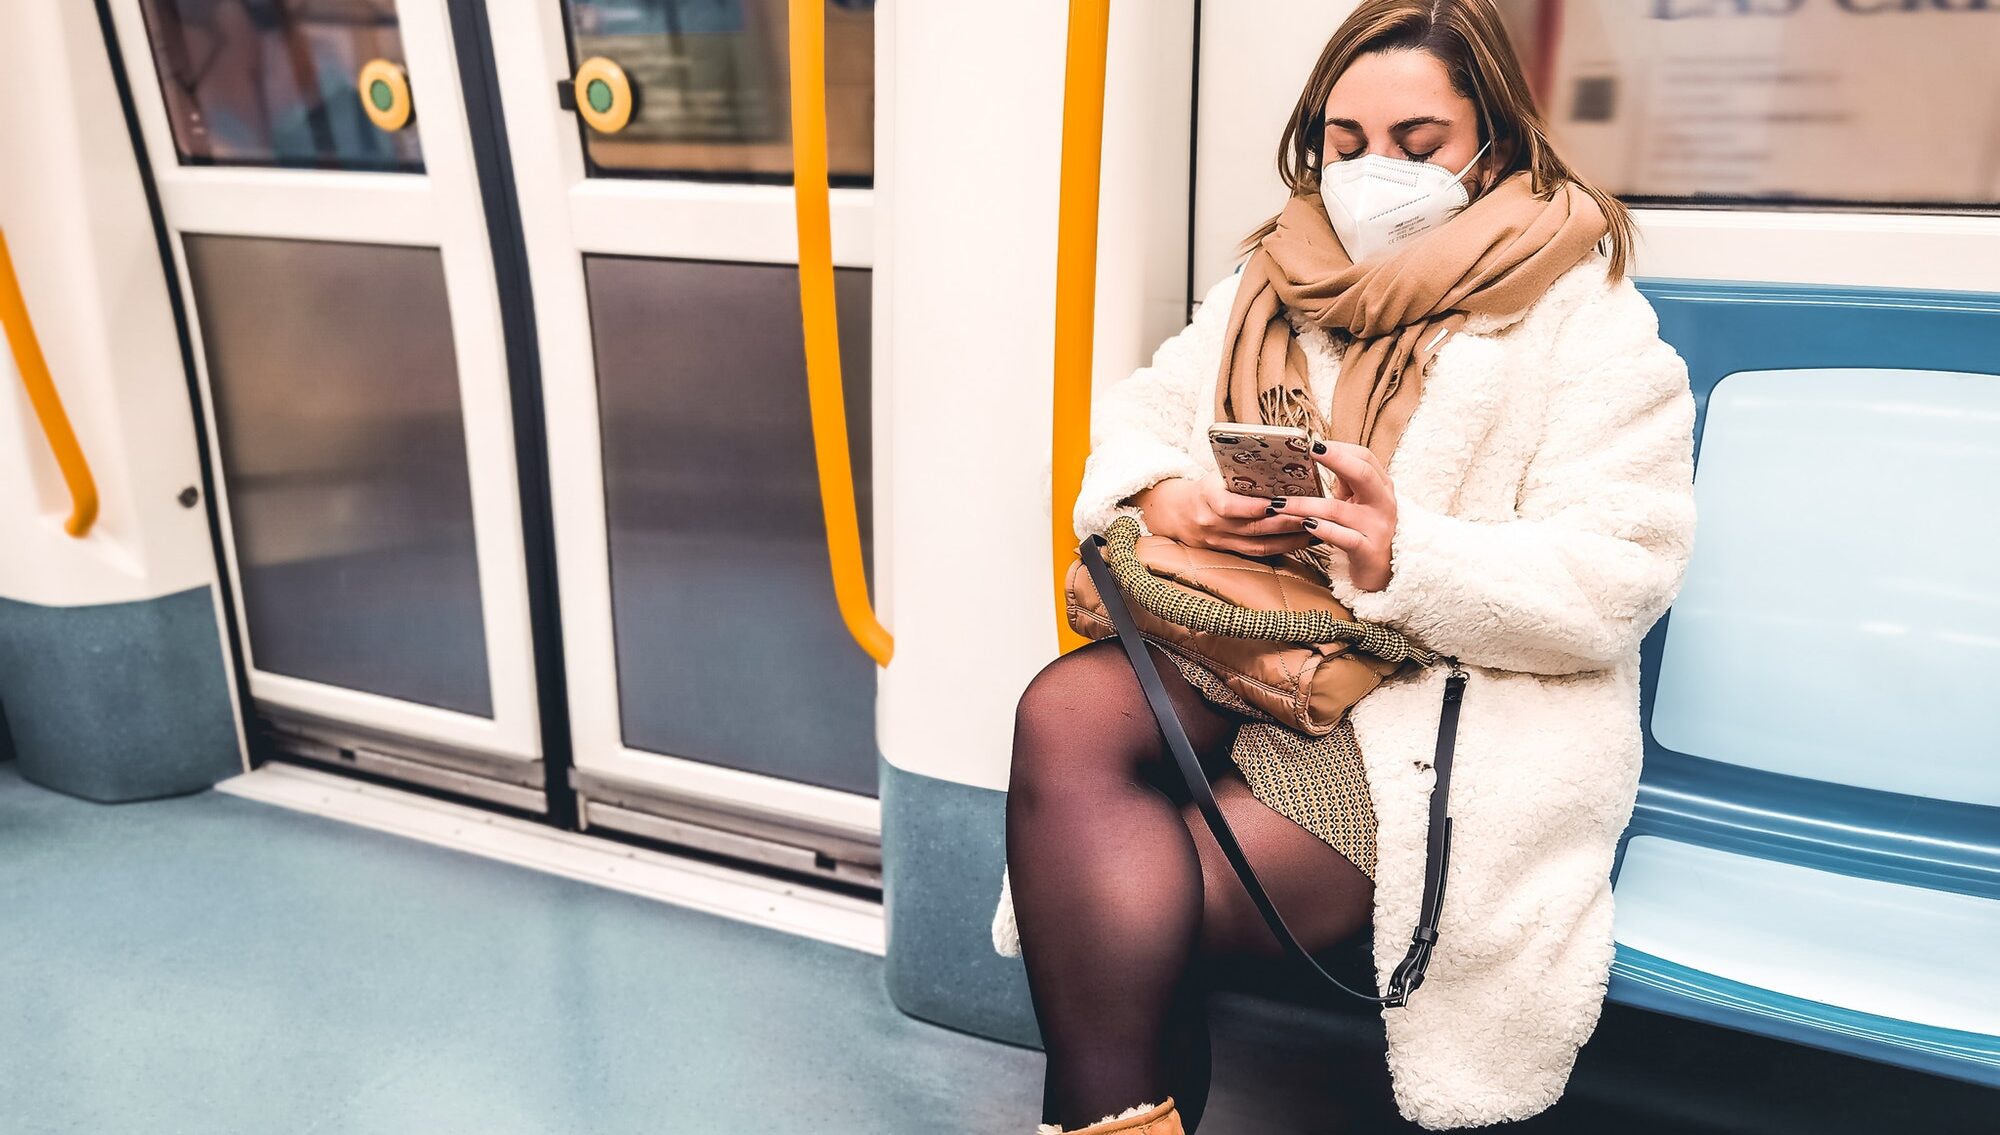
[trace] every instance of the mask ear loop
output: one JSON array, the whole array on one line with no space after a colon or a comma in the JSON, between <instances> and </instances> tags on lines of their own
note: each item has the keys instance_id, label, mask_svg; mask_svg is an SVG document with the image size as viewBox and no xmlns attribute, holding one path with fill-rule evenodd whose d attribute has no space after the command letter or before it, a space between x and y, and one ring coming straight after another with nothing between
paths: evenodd
<instances>
[{"instance_id":1,"label":"mask ear loop","mask_svg":"<svg viewBox=\"0 0 2000 1135\"><path fill-rule=\"evenodd\" d=\"M1491 142L1490 136L1488 141L1482 145L1472 158L1454 177L1454 182L1462 183L1464 178L1480 160L1490 146Z\"/></svg>"},{"instance_id":2,"label":"mask ear loop","mask_svg":"<svg viewBox=\"0 0 2000 1135\"><path fill-rule=\"evenodd\" d=\"M1486 139L1474 156L1453 180L1462 185L1464 177L1489 149L1495 136L1491 126L1484 98L1480 97L1476 102L1479 115L1480 128ZM1490 189L1483 177L1480 179L1479 194L1482 195Z\"/></svg>"}]
</instances>

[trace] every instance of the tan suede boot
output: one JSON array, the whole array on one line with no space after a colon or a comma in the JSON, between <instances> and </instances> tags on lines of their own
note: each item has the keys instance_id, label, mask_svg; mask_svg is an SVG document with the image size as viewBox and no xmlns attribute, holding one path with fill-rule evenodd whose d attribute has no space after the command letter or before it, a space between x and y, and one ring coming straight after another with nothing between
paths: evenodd
<instances>
[{"instance_id":1,"label":"tan suede boot","mask_svg":"<svg viewBox=\"0 0 2000 1135\"><path fill-rule=\"evenodd\" d=\"M1086 1128L1068 1131L1057 1125L1043 1124L1038 1126L1036 1135L1186 1135L1173 1099L1169 1096L1157 1105L1141 1104L1128 1109L1117 1116L1110 1116Z\"/></svg>"}]
</instances>

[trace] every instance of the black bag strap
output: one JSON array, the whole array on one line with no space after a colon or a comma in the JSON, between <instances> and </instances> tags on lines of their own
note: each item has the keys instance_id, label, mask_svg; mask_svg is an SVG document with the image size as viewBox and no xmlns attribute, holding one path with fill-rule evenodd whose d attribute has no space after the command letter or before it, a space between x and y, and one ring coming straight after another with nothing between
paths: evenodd
<instances>
[{"instance_id":1,"label":"black bag strap","mask_svg":"<svg viewBox=\"0 0 2000 1135\"><path fill-rule=\"evenodd\" d=\"M1266 921L1285 950L1345 994L1386 1007L1402 1007L1422 981L1437 939L1450 846L1450 818L1447 812L1450 771L1466 674L1454 658L1445 688L1434 765L1436 776L1431 797L1426 869L1419 921L1406 956L1391 974L1387 995L1372 995L1355 990L1336 978L1298 942L1262 885L1220 809L1207 776L1196 755L1116 581L1099 552L1103 537L1093 535L1081 544L1078 551L1100 595L1157 722L1205 822Z\"/></svg>"}]
</instances>

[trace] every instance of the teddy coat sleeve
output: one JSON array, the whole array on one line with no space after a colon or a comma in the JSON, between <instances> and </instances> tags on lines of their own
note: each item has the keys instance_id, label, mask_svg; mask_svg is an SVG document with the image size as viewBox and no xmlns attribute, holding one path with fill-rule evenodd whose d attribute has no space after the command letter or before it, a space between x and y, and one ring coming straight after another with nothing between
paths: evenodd
<instances>
[{"instance_id":1,"label":"teddy coat sleeve","mask_svg":"<svg viewBox=\"0 0 2000 1135\"><path fill-rule=\"evenodd\" d=\"M1683 359L1657 335L1657 318L1629 280L1622 279L1567 315L1554 334L1542 441L1527 467L1517 498L1517 519L1496 522L1455 518L1397 493L1397 526L1391 544L1392 581L1381 591L1361 592L1342 579L1343 600L1358 619L1388 623L1469 664L1552 676L1606 668L1629 656L1678 592L1692 549L1695 520L1692 438L1695 408Z\"/></svg>"},{"instance_id":2,"label":"teddy coat sleeve","mask_svg":"<svg viewBox=\"0 0 2000 1135\"><path fill-rule=\"evenodd\" d=\"M1158 348L1150 363L1099 392L1092 401L1091 446L1073 515L1074 530L1079 540L1104 531L1120 515L1131 515L1145 524L1138 508L1126 502L1128 497L1170 477L1201 478L1209 468L1190 447L1198 429L1206 427L1211 408L1222 335L1239 276L1232 274L1210 289L1189 325Z\"/></svg>"}]
</instances>

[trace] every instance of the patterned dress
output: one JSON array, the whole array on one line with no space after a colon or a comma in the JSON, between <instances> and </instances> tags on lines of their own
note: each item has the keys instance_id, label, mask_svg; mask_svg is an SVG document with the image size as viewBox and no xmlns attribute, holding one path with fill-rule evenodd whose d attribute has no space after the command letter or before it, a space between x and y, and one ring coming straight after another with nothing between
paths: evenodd
<instances>
[{"instance_id":1,"label":"patterned dress","mask_svg":"<svg viewBox=\"0 0 2000 1135\"><path fill-rule=\"evenodd\" d=\"M1328 843L1373 881L1375 877L1377 825L1362 757L1349 717L1344 715L1331 733L1318 738L1290 728L1243 700L1208 670L1171 648L1166 651L1191 684L1213 703L1249 719L1238 730L1230 754L1256 799Z\"/></svg>"}]
</instances>

